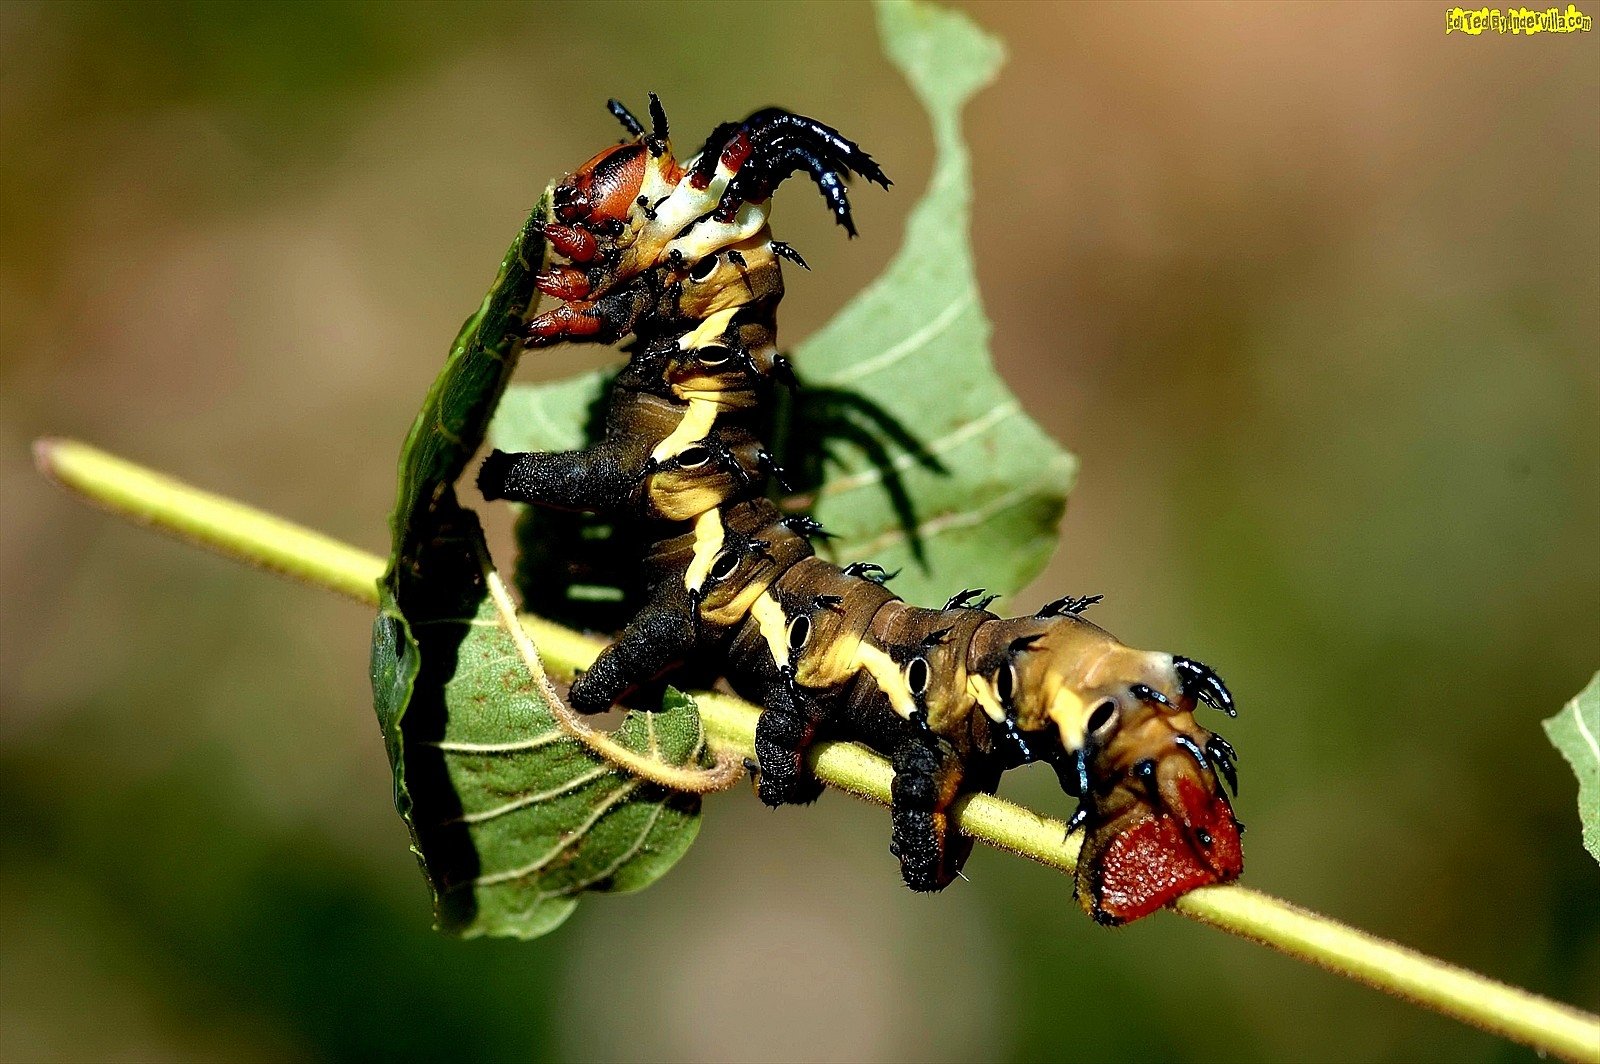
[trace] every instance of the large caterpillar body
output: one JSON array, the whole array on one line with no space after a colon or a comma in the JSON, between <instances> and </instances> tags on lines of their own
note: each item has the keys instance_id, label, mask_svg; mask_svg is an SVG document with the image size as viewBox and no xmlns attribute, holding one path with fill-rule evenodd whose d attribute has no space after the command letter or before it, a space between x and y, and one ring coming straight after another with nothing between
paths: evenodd
<instances>
[{"instance_id":1,"label":"large caterpillar body","mask_svg":"<svg viewBox=\"0 0 1600 1064\"><path fill-rule=\"evenodd\" d=\"M843 180L855 173L888 187L881 170L858 146L814 120L770 109L716 129L698 157L679 165L669 147L665 115L652 95L650 132L614 101L611 108L635 139L601 153L557 187L547 238L570 261L541 274L539 286L564 302L527 326L530 345L636 337L630 360L613 384L604 440L587 451L490 455L478 477L485 497L625 515L649 527L644 604L622 633L572 685L569 699L580 712L603 712L638 686L689 660L716 661L737 691L764 707L756 732L758 794L769 805L810 802L822 788L806 769L805 751L821 735L863 740L891 758L894 770L891 848L913 890L939 890L958 874L971 846L949 819L950 805L965 792L992 792L1006 768L1047 761L1079 804L1071 824L1087 831L1076 884L1085 909L1105 924L1139 918L1197 886L1237 878L1242 868L1238 826L1222 785L1234 785L1233 748L1194 720L1200 703L1232 712L1232 698L1214 671L1190 659L1131 649L1080 615L1090 600L1059 599L1032 616L1004 619L966 590L936 610L906 604L885 587L883 570L865 562L840 568L814 555L815 521L783 512L765 497L767 481L782 476L759 437L756 418L776 388L794 383L776 342L776 308L783 292L780 260L799 258L770 236L767 199L790 172L807 170L842 225L855 234Z\"/></svg>"}]
</instances>

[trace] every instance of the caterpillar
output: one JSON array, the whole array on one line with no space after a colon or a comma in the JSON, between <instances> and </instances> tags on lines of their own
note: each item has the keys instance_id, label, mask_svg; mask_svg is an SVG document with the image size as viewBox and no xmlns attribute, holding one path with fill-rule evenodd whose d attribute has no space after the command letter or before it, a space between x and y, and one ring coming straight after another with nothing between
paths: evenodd
<instances>
[{"instance_id":1,"label":"caterpillar","mask_svg":"<svg viewBox=\"0 0 1600 1064\"><path fill-rule=\"evenodd\" d=\"M1001 618L976 591L964 590L936 609L906 604L885 586L891 575L868 561L839 567L815 555L811 540L823 531L810 517L783 512L765 492L784 475L760 436L758 417L779 389L799 386L777 343L776 309L783 296L782 262L806 263L769 229L771 195L788 176L804 171L848 235L856 234L845 182L854 176L890 188L881 167L852 141L815 119L771 107L714 129L698 152L681 163L672 152L666 113L651 93L648 130L622 103L608 103L629 137L595 156L556 185L544 237L565 262L548 267L535 283L560 304L527 322L526 345L633 340L610 392L603 437L588 449L557 453L490 453L477 480L484 499L618 515L645 528L644 604L570 689L570 704L583 713L601 712L686 661L714 662L735 690L761 706L751 770L760 799L770 806L810 803L823 788L806 766L807 749L822 736L862 741L889 757L893 768L890 847L911 890L939 891L959 874L973 844L955 829L950 807L962 794L995 791L1004 770L1046 761L1077 805L1067 829L1086 832L1074 886L1081 905L1099 923L1117 924L1142 917L1201 885L1233 880L1242 873L1241 831L1226 790L1237 791L1234 748L1194 718L1201 705L1235 714L1233 696L1215 671L1192 658L1130 649L1083 615L1098 597L1058 598L1030 616Z\"/></svg>"}]
</instances>

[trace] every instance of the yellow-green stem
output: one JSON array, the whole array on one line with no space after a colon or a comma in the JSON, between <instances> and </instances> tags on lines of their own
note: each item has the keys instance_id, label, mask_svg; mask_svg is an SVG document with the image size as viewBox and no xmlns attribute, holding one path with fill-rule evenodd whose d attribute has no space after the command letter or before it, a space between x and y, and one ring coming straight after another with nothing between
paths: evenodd
<instances>
[{"instance_id":1,"label":"yellow-green stem","mask_svg":"<svg viewBox=\"0 0 1600 1064\"><path fill-rule=\"evenodd\" d=\"M1566 1060L1600 1061L1600 1018L1427 956L1248 888L1231 885L1197 890L1175 904L1177 912ZM253 508L198 489L77 442L50 439L35 444L36 461L43 473L102 507L224 555L375 606L384 560ZM1067 842L1063 823L990 795L973 795L958 802L954 815L961 830L974 838L1068 873L1076 867L1076 838ZM888 803L891 771L884 758L857 744L827 741L812 752L816 774L828 784L873 802ZM720 752L737 757L752 757L757 707L729 695L707 692L695 694L709 735ZM523 618L552 674L568 676L592 661L602 643L539 618Z\"/></svg>"}]
</instances>

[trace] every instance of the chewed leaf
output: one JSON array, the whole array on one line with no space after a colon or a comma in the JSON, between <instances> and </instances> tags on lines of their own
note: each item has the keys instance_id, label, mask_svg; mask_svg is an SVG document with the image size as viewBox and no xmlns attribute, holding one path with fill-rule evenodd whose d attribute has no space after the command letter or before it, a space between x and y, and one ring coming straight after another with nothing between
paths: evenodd
<instances>
[{"instance_id":1,"label":"chewed leaf","mask_svg":"<svg viewBox=\"0 0 1600 1064\"><path fill-rule=\"evenodd\" d=\"M529 938L551 931L571 913L581 892L638 889L666 872L689 847L699 831L698 798L664 791L609 765L560 728L478 583L467 581L453 611L440 601L438 615L401 617L393 597L386 593L375 631L375 648L395 644L421 661L404 715L396 777L409 787L408 823L434 895L439 928L466 935L506 935ZM626 747L674 764L698 764L705 745L693 701L680 696L658 714L631 714L614 737ZM428 569L450 564L431 552L436 549L459 558L482 543L474 516L458 510L458 526L438 528L439 538L418 559Z\"/></svg>"},{"instance_id":2,"label":"chewed leaf","mask_svg":"<svg viewBox=\"0 0 1600 1064\"><path fill-rule=\"evenodd\" d=\"M535 682L488 594L490 563L478 519L459 505L452 485L478 446L516 358L513 336L533 298L532 275L544 262L544 247L530 221L508 253L485 302L463 328L402 449L391 564L382 582L372 650L373 696L395 776L395 798L434 896L438 926L463 935L539 936L562 923L583 892L638 889L667 871L693 841L699 826L697 798L664 791L616 768L558 725L544 690ZM613 738L625 749L674 766L699 766L706 750L697 712L691 700L679 696L657 714L632 714Z\"/></svg>"},{"instance_id":3,"label":"chewed leaf","mask_svg":"<svg viewBox=\"0 0 1600 1064\"><path fill-rule=\"evenodd\" d=\"M938 150L933 176L909 220L901 249L883 275L794 353L802 384L791 429L775 448L831 536L817 548L835 561L869 560L903 572L891 588L912 601L939 602L961 584L983 585L993 592L1012 594L1039 572L1052 551L1076 462L1029 419L991 364L987 348L990 327L981 307L968 235L971 191L968 155L960 137L959 112L966 99L993 79L1003 58L999 44L958 13L905 1L879 4L879 24L887 50L929 112ZM637 550L607 538L610 528L595 519L540 511L526 515L519 529L523 572L555 573L555 583L521 580L525 595L547 594L536 608L560 619L605 629L627 616ZM494 444L506 450L559 450L594 438L605 375L590 374L567 381L510 389L491 428Z\"/></svg>"},{"instance_id":4,"label":"chewed leaf","mask_svg":"<svg viewBox=\"0 0 1600 1064\"><path fill-rule=\"evenodd\" d=\"M928 188L911 213L901 248L884 273L796 351L795 362L803 383L796 439L824 439L814 515L837 537L826 548L836 561L870 560L902 573L892 588L912 601L934 601L965 582L1009 595L1038 573L1050 556L1076 463L1024 413L1016 397L995 373L988 352L990 325L981 305L970 242L971 167L958 122L963 104L996 75L1004 56L1000 44L958 13L902 0L881 0L876 9L889 56L907 78L932 121L937 156Z\"/></svg>"},{"instance_id":5,"label":"chewed leaf","mask_svg":"<svg viewBox=\"0 0 1600 1064\"><path fill-rule=\"evenodd\" d=\"M1569 762L1578 781L1578 810L1584 846L1596 860L1600 862L1600 673L1597 673L1585 689L1565 705L1562 711L1544 721L1543 726L1551 742Z\"/></svg>"}]
</instances>

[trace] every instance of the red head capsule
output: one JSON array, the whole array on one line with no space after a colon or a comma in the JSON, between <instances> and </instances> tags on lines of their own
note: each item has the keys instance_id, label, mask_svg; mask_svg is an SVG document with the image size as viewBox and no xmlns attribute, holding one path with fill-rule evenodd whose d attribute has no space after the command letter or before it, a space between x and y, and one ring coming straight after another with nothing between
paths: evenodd
<instances>
[{"instance_id":1,"label":"red head capsule","mask_svg":"<svg viewBox=\"0 0 1600 1064\"><path fill-rule=\"evenodd\" d=\"M554 210L557 218L564 222L592 227L597 223L626 221L643 186L649 155L644 144L632 143L613 146L597 154L556 187L553 196Z\"/></svg>"}]
</instances>

